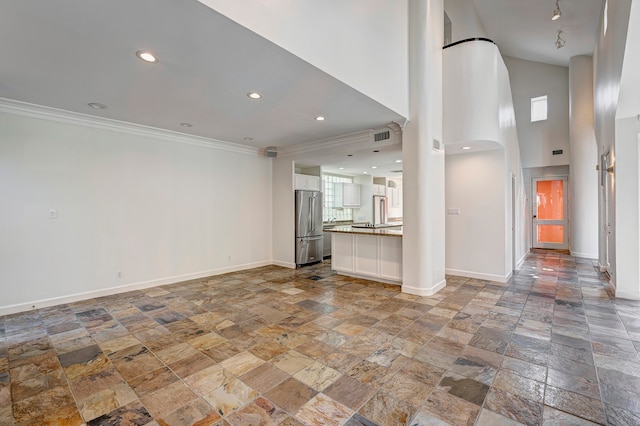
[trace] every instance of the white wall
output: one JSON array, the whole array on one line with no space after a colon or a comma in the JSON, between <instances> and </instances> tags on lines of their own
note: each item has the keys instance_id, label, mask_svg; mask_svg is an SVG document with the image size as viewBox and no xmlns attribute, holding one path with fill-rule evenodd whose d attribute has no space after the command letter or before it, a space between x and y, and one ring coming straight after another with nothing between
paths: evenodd
<instances>
[{"instance_id":1,"label":"white wall","mask_svg":"<svg viewBox=\"0 0 640 426\"><path fill-rule=\"evenodd\" d=\"M569 237L570 250L573 256L594 259L598 259L598 206L599 174L595 167L599 160L593 124L593 67L592 56L575 56L570 59L569 75L570 74L570 157L569 216L571 227Z\"/></svg>"},{"instance_id":2,"label":"white wall","mask_svg":"<svg viewBox=\"0 0 640 426\"><path fill-rule=\"evenodd\" d=\"M446 267L449 274L504 281L504 261L506 248L503 243L505 235L505 218L506 200L504 195L505 157L503 150L491 150L477 153L447 156L445 163L445 188L447 209L460 208L460 215L446 215Z\"/></svg>"},{"instance_id":3,"label":"white wall","mask_svg":"<svg viewBox=\"0 0 640 426\"><path fill-rule=\"evenodd\" d=\"M286 267L295 268L295 205L294 182L295 162L290 158L286 158L278 157L273 160L273 180L271 189L273 201L273 219L272 228L273 232L272 236L273 242L273 259L275 264Z\"/></svg>"},{"instance_id":4,"label":"white wall","mask_svg":"<svg viewBox=\"0 0 640 426\"><path fill-rule=\"evenodd\" d=\"M621 231L615 234L616 288L616 296L625 298L640 299L640 215L639 202L640 186L639 163L640 121L635 117L616 120L615 131L616 158L614 168L614 175L611 177L616 196L615 213L615 227Z\"/></svg>"},{"instance_id":5,"label":"white wall","mask_svg":"<svg viewBox=\"0 0 640 426\"><path fill-rule=\"evenodd\" d=\"M509 74L496 46L490 43L474 41L451 47L444 51L444 106L445 116L444 125L445 145L449 154L445 161L446 181L446 209L461 209L460 216L447 215L446 230L446 273L504 282L510 277L513 268L524 259L529 249L529 234L527 224L526 199ZM458 148L463 144L471 147L471 151L462 151Z\"/></svg>"},{"instance_id":6,"label":"white wall","mask_svg":"<svg viewBox=\"0 0 640 426\"><path fill-rule=\"evenodd\" d=\"M595 131L599 154L610 152L618 168L618 163L627 160L634 162L637 160L626 158L618 154L619 145L616 136L616 112L618 101L620 84L631 5L631 0L609 0L608 7L608 28L605 36L601 19L600 35L594 53L594 111ZM601 191L599 197L600 210L599 215L599 261L601 266L606 266L607 235L604 231L605 225L605 208L609 210L610 218L617 218L616 212L623 204L632 200L621 200L615 186L617 180L612 178L611 193L609 205L605 205ZM627 230L621 229L620 237L617 232L618 224L612 219L610 229L608 257L610 268L611 281L614 288L621 284L618 281L617 253L619 246L616 239L624 236ZM637 276L634 283L640 286ZM623 275L630 276L630 274L622 271ZM638 197L637 192L634 197Z\"/></svg>"},{"instance_id":7,"label":"white wall","mask_svg":"<svg viewBox=\"0 0 640 426\"><path fill-rule=\"evenodd\" d=\"M568 68L564 67L539 63L508 57L504 58L509 73L519 141L523 167L542 167L569 164L569 101ZM548 120L531 123L530 106L531 98L548 95ZM563 149L563 155L552 155L552 150Z\"/></svg>"},{"instance_id":8,"label":"white wall","mask_svg":"<svg viewBox=\"0 0 640 426\"><path fill-rule=\"evenodd\" d=\"M69 119L64 122L12 114L4 110L0 115L2 138L0 145L0 197L3 207L0 211L0 314L127 290L212 275L271 263L271 161L251 153L215 148L202 141L191 143L173 141L164 131L157 137L147 127L143 132L91 127ZM50 208L57 211L57 219L49 219Z\"/></svg>"},{"instance_id":9,"label":"white wall","mask_svg":"<svg viewBox=\"0 0 640 426\"><path fill-rule=\"evenodd\" d=\"M199 0L199 1L287 50L403 116L408 117L408 14L407 1L387 0L249 0L239 1L217 0Z\"/></svg>"},{"instance_id":10,"label":"white wall","mask_svg":"<svg viewBox=\"0 0 640 426\"><path fill-rule=\"evenodd\" d=\"M500 115L499 81L497 77L498 68L502 61L499 50L494 44L484 41L471 41L446 48L443 53L443 66L446 72L443 84L443 119L444 142L448 153L452 150L457 153L459 148L474 141L474 148L483 147L494 149L502 147L500 133L501 128Z\"/></svg>"},{"instance_id":11,"label":"white wall","mask_svg":"<svg viewBox=\"0 0 640 426\"><path fill-rule=\"evenodd\" d=\"M452 23L452 42L463 40L468 38L487 37L486 32L478 16L474 5L471 0L444 0L444 8Z\"/></svg>"},{"instance_id":12,"label":"white wall","mask_svg":"<svg viewBox=\"0 0 640 426\"><path fill-rule=\"evenodd\" d=\"M505 149L505 174L503 179L505 199L505 246L504 271L505 277L509 277L513 270L520 267L529 252L531 237L531 232L528 222L528 212L526 208L526 182L524 178L517 124L511 87L510 77L505 62L499 60L497 70L499 85L499 106L500 140Z\"/></svg>"}]
</instances>

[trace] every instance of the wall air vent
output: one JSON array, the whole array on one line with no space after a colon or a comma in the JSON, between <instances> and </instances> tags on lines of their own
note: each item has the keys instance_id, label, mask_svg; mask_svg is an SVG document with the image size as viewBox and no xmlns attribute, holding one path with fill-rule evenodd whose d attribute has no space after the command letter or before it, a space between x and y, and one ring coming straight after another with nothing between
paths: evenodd
<instances>
[{"instance_id":1,"label":"wall air vent","mask_svg":"<svg viewBox=\"0 0 640 426\"><path fill-rule=\"evenodd\" d=\"M391 136L390 131L386 130L388 131L382 131L374 134L374 142L379 142L386 141L391 139Z\"/></svg>"},{"instance_id":2,"label":"wall air vent","mask_svg":"<svg viewBox=\"0 0 640 426\"><path fill-rule=\"evenodd\" d=\"M401 173L404 171L402 170L394 170L390 172L394 173Z\"/></svg>"}]
</instances>

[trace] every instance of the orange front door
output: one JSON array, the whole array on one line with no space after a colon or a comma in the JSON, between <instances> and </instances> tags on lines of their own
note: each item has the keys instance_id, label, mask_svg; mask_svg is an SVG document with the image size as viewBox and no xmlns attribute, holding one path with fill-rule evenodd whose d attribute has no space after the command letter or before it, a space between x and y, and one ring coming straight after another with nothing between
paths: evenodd
<instances>
[{"instance_id":1,"label":"orange front door","mask_svg":"<svg viewBox=\"0 0 640 426\"><path fill-rule=\"evenodd\" d=\"M533 192L534 196L533 203L533 248L547 248L568 249L567 209L567 177L560 177L558 178L533 178Z\"/></svg>"}]
</instances>

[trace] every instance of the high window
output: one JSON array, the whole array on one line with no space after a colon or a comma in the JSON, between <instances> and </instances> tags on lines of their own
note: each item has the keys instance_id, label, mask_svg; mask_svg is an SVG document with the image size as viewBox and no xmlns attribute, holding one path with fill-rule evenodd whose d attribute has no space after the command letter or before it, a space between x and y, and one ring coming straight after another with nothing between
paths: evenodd
<instances>
[{"instance_id":1,"label":"high window","mask_svg":"<svg viewBox=\"0 0 640 426\"><path fill-rule=\"evenodd\" d=\"M353 213L351 208L336 208L334 201L335 191L333 186L337 183L353 183L353 178L351 177L327 174L322 174L323 186L324 200L323 207L323 222L328 222L333 220L340 221L348 221L353 219Z\"/></svg>"},{"instance_id":2,"label":"high window","mask_svg":"<svg viewBox=\"0 0 640 426\"><path fill-rule=\"evenodd\" d=\"M548 112L547 103L547 95L543 96L531 98L531 122L547 120L547 110Z\"/></svg>"}]
</instances>

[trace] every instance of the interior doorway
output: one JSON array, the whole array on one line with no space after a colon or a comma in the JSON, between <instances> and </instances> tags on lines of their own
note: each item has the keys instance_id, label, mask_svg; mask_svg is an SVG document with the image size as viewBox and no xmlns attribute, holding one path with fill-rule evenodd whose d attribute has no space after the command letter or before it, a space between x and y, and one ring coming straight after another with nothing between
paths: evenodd
<instances>
[{"instance_id":1,"label":"interior doorway","mask_svg":"<svg viewBox=\"0 0 640 426\"><path fill-rule=\"evenodd\" d=\"M555 177L533 178L532 181L532 220L533 248L556 249L569 249L568 238L569 234L568 223L568 211L567 176L559 176Z\"/></svg>"}]
</instances>

